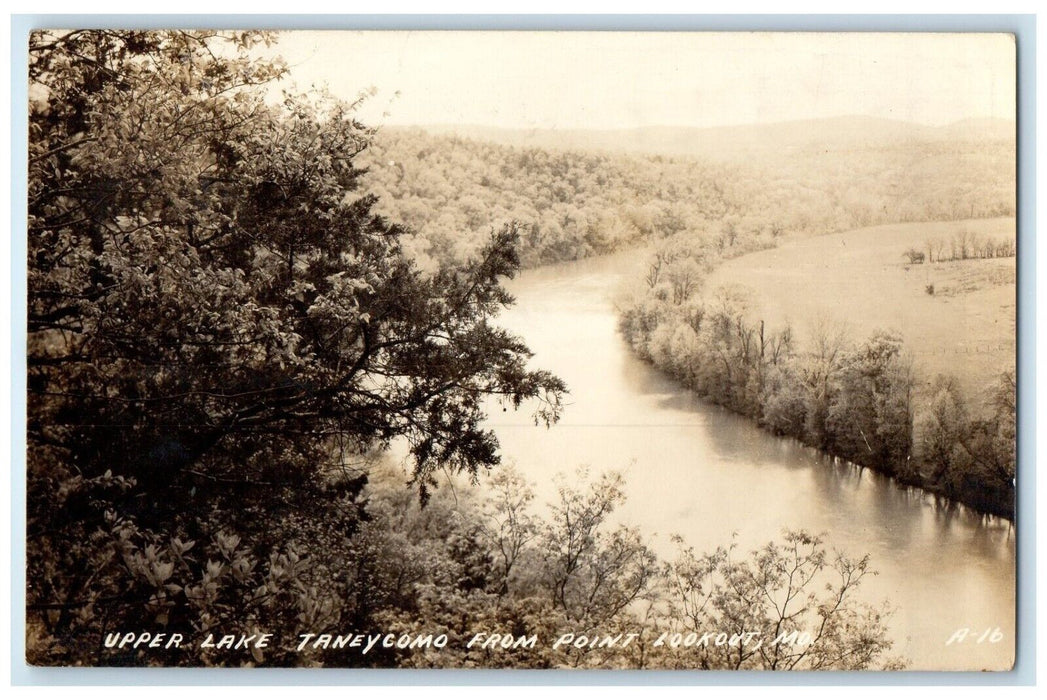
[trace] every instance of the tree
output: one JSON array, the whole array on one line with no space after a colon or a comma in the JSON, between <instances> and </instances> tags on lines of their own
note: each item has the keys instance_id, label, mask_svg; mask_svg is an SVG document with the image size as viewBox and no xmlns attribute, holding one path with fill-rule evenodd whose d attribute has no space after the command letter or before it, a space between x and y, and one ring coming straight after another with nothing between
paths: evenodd
<instances>
[{"instance_id":1,"label":"tree","mask_svg":"<svg viewBox=\"0 0 1047 700\"><path fill-rule=\"evenodd\" d=\"M612 511L625 501L623 477L615 471L600 476L585 492L574 488L560 480L559 499L554 505L541 542L547 588L555 608L576 625L589 625L596 629L611 622L646 592L655 572L655 558L635 529L620 525L609 532L605 526ZM586 483L589 471L580 467L575 476L575 482Z\"/></svg>"},{"instance_id":2,"label":"tree","mask_svg":"<svg viewBox=\"0 0 1047 700\"><path fill-rule=\"evenodd\" d=\"M500 579L497 592L503 595L508 593L516 565L526 555L529 544L540 534L537 519L529 512L529 507L534 498L534 491L514 466L506 466L498 471L489 482L493 495L485 504L481 527L484 537L495 554L496 573Z\"/></svg>"},{"instance_id":3,"label":"tree","mask_svg":"<svg viewBox=\"0 0 1047 700\"><path fill-rule=\"evenodd\" d=\"M665 275L672 290L672 298L673 304L678 306L689 300L694 293L699 290L702 282L702 269L699 263L693 259L688 257L673 262L666 268Z\"/></svg>"},{"instance_id":4,"label":"tree","mask_svg":"<svg viewBox=\"0 0 1047 700\"><path fill-rule=\"evenodd\" d=\"M910 360L901 356L901 338L892 332L876 331L864 343L843 356L837 380L837 388L826 419L834 451L856 463L873 467L890 475L910 476L913 429L912 391L914 384Z\"/></svg>"},{"instance_id":5,"label":"tree","mask_svg":"<svg viewBox=\"0 0 1047 700\"><path fill-rule=\"evenodd\" d=\"M952 472L954 468L962 459L962 441L970 430L968 411L958 383L955 377L939 375L932 382L930 390L930 405L920 423L919 442L921 456L930 469L930 479L936 483L941 483L944 477Z\"/></svg>"},{"instance_id":6,"label":"tree","mask_svg":"<svg viewBox=\"0 0 1047 700\"><path fill-rule=\"evenodd\" d=\"M679 551L676 559L665 566L671 631L699 635L711 631L738 636L738 644L706 644L680 650L680 658L668 664L709 669L814 670L826 669L847 670L901 668L901 661L885 657L892 645L885 626L891 610L872 607L857 600L857 593L865 577L873 574L867 556L857 560L828 552L821 537L802 531L785 530L780 543L771 542L742 560L735 557L735 547L722 547L709 554L699 555L678 540ZM753 635L743 644L746 634Z\"/></svg>"},{"instance_id":7,"label":"tree","mask_svg":"<svg viewBox=\"0 0 1047 700\"><path fill-rule=\"evenodd\" d=\"M373 214L374 198L360 192L357 160L374 133L353 118L355 106L318 95L287 95L275 106L266 101L266 87L285 72L280 61L254 58L252 49L273 39L261 33L98 31L35 32L29 44L30 77L28 251L28 602L31 619L41 627L40 659L76 657L76 629L116 623L145 594L174 604L163 620L202 625L185 591L208 560L187 561L181 584L153 575L145 591L125 584L135 576L133 553L153 547L166 552L174 541L213 541L224 528L243 537L243 547L276 551L270 519L307 510L318 524L333 512L348 513L364 479L346 468L359 454L405 439L414 460L413 480L424 499L439 468L475 475L499 462L496 437L482 426L484 397L496 396L513 407L537 398L536 422L556 421L565 384L550 374L525 368L530 353L523 342L490 322L513 299L499 284L519 267L517 227L507 224L472 259L423 274L401 248L404 229ZM120 527L130 530L121 552Z\"/></svg>"},{"instance_id":8,"label":"tree","mask_svg":"<svg viewBox=\"0 0 1047 700\"><path fill-rule=\"evenodd\" d=\"M982 418L971 418L954 378L939 377L934 386L935 392L928 412L921 424L921 457L930 471L932 481L947 495L964 501L990 513L1012 513L1014 509L1016 444L1016 384L1013 370L999 375L993 387Z\"/></svg>"},{"instance_id":9,"label":"tree","mask_svg":"<svg viewBox=\"0 0 1047 700\"><path fill-rule=\"evenodd\" d=\"M804 386L792 367L783 363L782 367L776 364L769 367L764 380L763 393L761 398L762 412L760 416L760 423L777 434L803 439L806 414Z\"/></svg>"},{"instance_id":10,"label":"tree","mask_svg":"<svg viewBox=\"0 0 1047 700\"><path fill-rule=\"evenodd\" d=\"M802 379L804 398L804 437L808 443L820 449L826 449L829 445L829 435L826 423L832 401L836 379L846 347L846 332L844 327L825 318L817 320L813 330L811 342L811 349L801 360L799 373Z\"/></svg>"},{"instance_id":11,"label":"tree","mask_svg":"<svg viewBox=\"0 0 1047 700\"><path fill-rule=\"evenodd\" d=\"M926 255L921 251L913 247L911 247L903 253L909 260L910 264L923 264Z\"/></svg>"}]
</instances>

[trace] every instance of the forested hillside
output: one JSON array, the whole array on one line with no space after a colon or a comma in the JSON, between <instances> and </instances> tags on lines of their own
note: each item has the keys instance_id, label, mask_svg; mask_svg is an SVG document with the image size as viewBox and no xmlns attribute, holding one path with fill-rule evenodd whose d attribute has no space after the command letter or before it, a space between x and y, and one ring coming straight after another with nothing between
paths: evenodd
<instances>
[{"instance_id":1,"label":"forested hillside","mask_svg":"<svg viewBox=\"0 0 1047 700\"><path fill-rule=\"evenodd\" d=\"M860 140L828 151L809 148L748 162L515 147L448 135L435 136L418 129L384 129L361 160L367 168L366 187L379 197L378 211L410 228L405 244L423 264L459 259L475 249L491 230L512 219L525 225L521 255L525 267L609 252L641 240L657 239L688 231L714 234L716 254L767 247L783 236L816 235L880 223L1013 215L1014 206L1013 140L879 139L867 146Z\"/></svg>"}]
</instances>

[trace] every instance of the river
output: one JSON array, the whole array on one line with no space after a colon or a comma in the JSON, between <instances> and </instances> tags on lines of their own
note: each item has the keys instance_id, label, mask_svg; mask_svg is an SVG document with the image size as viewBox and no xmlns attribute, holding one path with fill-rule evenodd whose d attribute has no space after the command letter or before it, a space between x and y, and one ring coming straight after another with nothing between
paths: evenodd
<instances>
[{"instance_id":1,"label":"river","mask_svg":"<svg viewBox=\"0 0 1047 700\"><path fill-rule=\"evenodd\" d=\"M501 324L522 336L534 352L533 367L552 371L567 383L571 393L562 420L551 428L535 427L526 412L492 412L490 423L500 440L504 461L514 462L535 483L539 502L555 498L554 476L587 464L594 473L615 469L625 474L628 501L616 517L638 526L663 558L673 554L670 536L677 533L702 553L735 540L745 552L780 536L783 527L825 534L828 544L854 558L868 553L878 575L863 582L863 597L873 604L887 599L895 609L891 624L895 653L907 658L913 670L973 670L1010 668L1015 650L1015 533L1010 522L985 517L961 507L942 505L920 491L900 488L875 472L834 461L792 440L774 437L742 418L700 400L672 380L633 356L617 332L613 298L624 276L634 274L640 256L633 252L528 271L506 284L518 302L500 317ZM946 644L955 631L970 628L964 643ZM976 640L996 627L1003 633L1001 641Z\"/></svg>"}]
</instances>

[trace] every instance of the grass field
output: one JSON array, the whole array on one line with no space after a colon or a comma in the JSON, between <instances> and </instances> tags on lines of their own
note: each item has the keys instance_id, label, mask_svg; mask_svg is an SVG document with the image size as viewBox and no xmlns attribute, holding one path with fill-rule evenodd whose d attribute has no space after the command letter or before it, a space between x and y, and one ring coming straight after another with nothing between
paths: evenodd
<instances>
[{"instance_id":1,"label":"grass field","mask_svg":"<svg viewBox=\"0 0 1047 700\"><path fill-rule=\"evenodd\" d=\"M1014 368L1016 340L1016 257L912 264L904 254L910 247L923 250L928 239L948 240L960 230L995 239L1015 238L1014 218L878 226L788 242L779 247L727 261L709 277L707 291L728 283L750 289L752 313L773 327L789 321L801 345L821 322L844 324L852 340L860 340L879 328L899 331L914 359L919 379L924 383L940 372L957 376L971 401L978 402L1000 372Z\"/></svg>"}]
</instances>

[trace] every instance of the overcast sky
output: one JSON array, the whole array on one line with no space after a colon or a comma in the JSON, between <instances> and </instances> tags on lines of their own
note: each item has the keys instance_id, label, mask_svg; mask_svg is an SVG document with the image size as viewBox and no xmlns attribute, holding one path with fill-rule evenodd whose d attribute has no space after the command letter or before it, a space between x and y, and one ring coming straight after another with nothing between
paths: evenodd
<instances>
[{"instance_id":1,"label":"overcast sky","mask_svg":"<svg viewBox=\"0 0 1047 700\"><path fill-rule=\"evenodd\" d=\"M1015 118L1015 47L1009 35L963 34L644 33L510 32L331 32L283 33L275 50L287 59L299 88L327 84L334 94L350 99L371 85L379 90L361 116L371 124L474 124L513 128L626 128L647 125L706 126L769 122L859 114L939 125L967 118L994 117Z\"/></svg>"}]
</instances>

